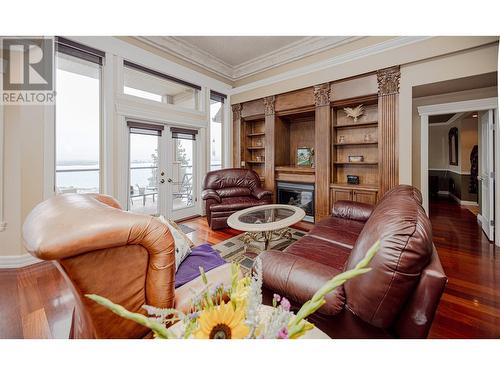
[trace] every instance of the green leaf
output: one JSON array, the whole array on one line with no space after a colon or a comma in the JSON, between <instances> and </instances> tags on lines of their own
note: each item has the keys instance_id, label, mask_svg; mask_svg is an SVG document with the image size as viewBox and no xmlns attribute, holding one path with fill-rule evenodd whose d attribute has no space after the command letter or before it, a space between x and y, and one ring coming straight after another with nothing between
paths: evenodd
<instances>
[{"instance_id":1,"label":"green leaf","mask_svg":"<svg viewBox=\"0 0 500 375\"><path fill-rule=\"evenodd\" d=\"M176 338L168 329L156 321L138 313L134 313L129 311L122 306L111 301L105 298L98 295L92 294L85 294L86 297L107 308L116 314L122 317L133 321L150 329L154 332L156 338L167 339Z\"/></svg>"}]
</instances>

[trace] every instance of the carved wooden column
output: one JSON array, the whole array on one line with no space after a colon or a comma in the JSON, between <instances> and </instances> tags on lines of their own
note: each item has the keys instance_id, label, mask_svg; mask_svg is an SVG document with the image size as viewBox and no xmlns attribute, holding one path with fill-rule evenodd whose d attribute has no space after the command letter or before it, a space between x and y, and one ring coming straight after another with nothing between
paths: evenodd
<instances>
[{"instance_id":1,"label":"carved wooden column","mask_svg":"<svg viewBox=\"0 0 500 375\"><path fill-rule=\"evenodd\" d=\"M275 96L271 96L263 98L265 119L265 161L264 178L265 180L264 184L266 189L273 192L273 200L276 201L275 192L275 141L276 143L275 134Z\"/></svg>"},{"instance_id":2,"label":"carved wooden column","mask_svg":"<svg viewBox=\"0 0 500 375\"><path fill-rule=\"evenodd\" d=\"M241 128L241 114L242 104L233 104L232 107L232 111L233 117L232 115L233 127L233 159L232 163L233 167L237 168L241 167L241 133L242 135Z\"/></svg>"},{"instance_id":3,"label":"carved wooden column","mask_svg":"<svg viewBox=\"0 0 500 375\"><path fill-rule=\"evenodd\" d=\"M399 92L400 70L399 66L388 68L377 71L378 89L378 100L379 134L379 172L380 176L379 199L392 187L399 184L399 112L398 108L399 100Z\"/></svg>"},{"instance_id":4,"label":"carved wooden column","mask_svg":"<svg viewBox=\"0 0 500 375\"><path fill-rule=\"evenodd\" d=\"M331 136L330 131L330 87L329 83L314 86L315 112L315 155L314 159L315 163L315 220L317 221L329 215L330 211L329 197L330 177L330 140Z\"/></svg>"}]
</instances>

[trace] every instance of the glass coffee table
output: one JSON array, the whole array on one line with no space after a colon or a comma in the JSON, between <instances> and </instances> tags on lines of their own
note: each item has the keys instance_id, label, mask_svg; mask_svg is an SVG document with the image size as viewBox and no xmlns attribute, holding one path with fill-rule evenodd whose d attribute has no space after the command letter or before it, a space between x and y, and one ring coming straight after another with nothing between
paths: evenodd
<instances>
[{"instance_id":1,"label":"glass coffee table","mask_svg":"<svg viewBox=\"0 0 500 375\"><path fill-rule=\"evenodd\" d=\"M230 227L244 232L243 241L247 246L251 241L264 242L264 249L268 250L271 242L285 238L291 238L292 235L290 226L302 220L305 216L305 211L299 207L289 205L275 204L252 207L236 212L229 217L227 222Z\"/></svg>"}]
</instances>

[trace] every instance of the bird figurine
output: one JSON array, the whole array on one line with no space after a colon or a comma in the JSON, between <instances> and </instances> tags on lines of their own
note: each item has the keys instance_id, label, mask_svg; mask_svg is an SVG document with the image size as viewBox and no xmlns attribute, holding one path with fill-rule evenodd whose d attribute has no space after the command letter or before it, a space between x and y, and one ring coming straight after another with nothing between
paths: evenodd
<instances>
[{"instance_id":1,"label":"bird figurine","mask_svg":"<svg viewBox=\"0 0 500 375\"><path fill-rule=\"evenodd\" d=\"M364 113L364 109L363 104L361 104L354 108L347 107L343 109L347 116L353 118L354 122L356 123L359 117L361 117Z\"/></svg>"}]
</instances>

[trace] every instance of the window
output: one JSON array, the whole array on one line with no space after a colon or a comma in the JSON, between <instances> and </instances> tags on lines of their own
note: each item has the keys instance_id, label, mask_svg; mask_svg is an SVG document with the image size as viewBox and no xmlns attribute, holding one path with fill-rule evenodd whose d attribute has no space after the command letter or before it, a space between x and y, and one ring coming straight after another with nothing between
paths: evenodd
<instances>
[{"instance_id":1,"label":"window","mask_svg":"<svg viewBox=\"0 0 500 375\"><path fill-rule=\"evenodd\" d=\"M56 193L75 192L100 192L100 150L101 116L101 68L103 53L59 37L56 42L56 126L56 143Z\"/></svg>"},{"instance_id":2,"label":"window","mask_svg":"<svg viewBox=\"0 0 500 375\"><path fill-rule=\"evenodd\" d=\"M211 91L210 100L210 164L209 169L210 171L217 170L222 168L222 128L223 120L225 95Z\"/></svg>"},{"instance_id":3,"label":"window","mask_svg":"<svg viewBox=\"0 0 500 375\"><path fill-rule=\"evenodd\" d=\"M128 61L124 61L124 85L123 90L124 94L133 96L161 103L165 103L184 108L200 110L200 93L201 87L144 67Z\"/></svg>"}]
</instances>

